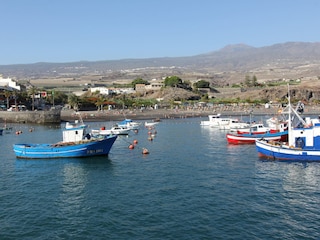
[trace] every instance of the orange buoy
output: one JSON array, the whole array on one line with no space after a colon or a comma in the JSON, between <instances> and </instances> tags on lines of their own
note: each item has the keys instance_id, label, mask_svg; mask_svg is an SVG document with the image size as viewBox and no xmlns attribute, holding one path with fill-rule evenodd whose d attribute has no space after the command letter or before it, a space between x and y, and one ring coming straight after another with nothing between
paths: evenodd
<instances>
[{"instance_id":1,"label":"orange buoy","mask_svg":"<svg viewBox=\"0 0 320 240\"><path fill-rule=\"evenodd\" d=\"M138 140L135 139L133 142L134 144L138 144Z\"/></svg>"},{"instance_id":2,"label":"orange buoy","mask_svg":"<svg viewBox=\"0 0 320 240\"><path fill-rule=\"evenodd\" d=\"M105 130L105 126L103 126L102 125L101 130Z\"/></svg>"},{"instance_id":3,"label":"orange buoy","mask_svg":"<svg viewBox=\"0 0 320 240\"><path fill-rule=\"evenodd\" d=\"M143 149L142 154L149 154L149 153L148 149L144 148Z\"/></svg>"},{"instance_id":4,"label":"orange buoy","mask_svg":"<svg viewBox=\"0 0 320 240\"><path fill-rule=\"evenodd\" d=\"M129 147L129 149L134 149L134 145L132 144L130 144Z\"/></svg>"}]
</instances>

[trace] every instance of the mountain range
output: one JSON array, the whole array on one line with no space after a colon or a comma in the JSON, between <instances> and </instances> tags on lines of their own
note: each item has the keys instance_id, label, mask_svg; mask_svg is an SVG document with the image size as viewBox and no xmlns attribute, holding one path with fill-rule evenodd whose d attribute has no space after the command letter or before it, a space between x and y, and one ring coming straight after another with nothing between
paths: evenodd
<instances>
[{"instance_id":1,"label":"mountain range","mask_svg":"<svg viewBox=\"0 0 320 240\"><path fill-rule=\"evenodd\" d=\"M243 81L245 77L255 75L259 81L267 81L281 79L319 78L320 74L320 42L287 42L258 48L243 44L229 45L217 51L192 56L182 57L172 57L137 59L107 60L105 61L84 61L64 63L51 63L45 62L30 64L0 65L0 71L3 75L18 79L56 78L61 77L68 77L79 78L82 76L98 76L99 79L109 80L126 79L132 80L137 77L149 80L155 78L159 78L170 75L178 75L184 80L206 79L216 84L225 85Z\"/></svg>"}]
</instances>

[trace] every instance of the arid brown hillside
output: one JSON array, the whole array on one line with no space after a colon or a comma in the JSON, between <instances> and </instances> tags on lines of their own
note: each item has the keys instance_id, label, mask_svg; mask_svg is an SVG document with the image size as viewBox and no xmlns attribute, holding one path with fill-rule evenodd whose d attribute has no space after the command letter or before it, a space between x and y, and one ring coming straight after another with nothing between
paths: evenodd
<instances>
[{"instance_id":1,"label":"arid brown hillside","mask_svg":"<svg viewBox=\"0 0 320 240\"><path fill-rule=\"evenodd\" d=\"M202 97L198 94L191 92L193 91L188 91L184 89L178 88L171 88L167 87L169 88L165 88L159 91L156 91L152 93L147 94L146 97L152 99L161 99L164 101L175 101L192 100L196 100L201 98Z\"/></svg>"},{"instance_id":2,"label":"arid brown hillside","mask_svg":"<svg viewBox=\"0 0 320 240\"><path fill-rule=\"evenodd\" d=\"M320 74L320 42L313 43L299 42L290 42L257 48L241 44L227 46L217 51L193 56L165 58L134 59L114 60L90 62L50 63L42 63L11 65L0 65L0 74L19 80L31 80L36 81L39 79L55 80L61 78L72 78L75 82L81 79L86 79L87 82L91 80L97 83L110 84L114 82L132 81L136 78L142 78L146 80L159 79L168 76L176 75L185 80L195 81L199 79L207 80L216 86L225 86L244 81L246 75L252 76L255 75L260 82L282 79L294 79L309 78L316 79Z\"/></svg>"},{"instance_id":3,"label":"arid brown hillside","mask_svg":"<svg viewBox=\"0 0 320 240\"><path fill-rule=\"evenodd\" d=\"M286 98L288 91L288 87L285 85L276 87L256 88L247 88L246 91L242 92L238 89L227 89L230 91L223 91L223 89L219 89L220 93L216 94L215 93L215 97L220 98L228 98L232 99L236 98L243 99L259 100L263 99L271 101L277 101L282 100ZM302 81L300 84L294 85L290 85L290 93L292 99L301 100L311 103L316 101L320 101L320 80L310 80L306 81Z\"/></svg>"},{"instance_id":4,"label":"arid brown hillside","mask_svg":"<svg viewBox=\"0 0 320 240\"><path fill-rule=\"evenodd\" d=\"M288 86L284 85L276 87L250 88L247 88L246 91L243 91L239 88L219 88L215 90L219 91L217 93L213 93L213 97L219 99L228 99L253 100L280 101L285 100L287 96L288 90ZM320 101L320 80L316 80L312 81L310 80L308 81L304 81L296 85L290 85L290 92L292 100L302 100L306 102L311 104ZM149 98L161 98L165 101L176 100L201 99L201 95L183 89L177 88L166 88L162 90L157 92L147 94L146 97Z\"/></svg>"}]
</instances>

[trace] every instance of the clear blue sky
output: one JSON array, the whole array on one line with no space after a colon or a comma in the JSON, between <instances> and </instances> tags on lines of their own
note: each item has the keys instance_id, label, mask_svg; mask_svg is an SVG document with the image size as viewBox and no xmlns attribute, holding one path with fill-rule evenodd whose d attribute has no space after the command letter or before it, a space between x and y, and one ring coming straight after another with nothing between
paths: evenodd
<instances>
[{"instance_id":1,"label":"clear blue sky","mask_svg":"<svg viewBox=\"0 0 320 240\"><path fill-rule=\"evenodd\" d=\"M189 56L216 51L227 45L243 43L255 47L269 46L274 44L294 41L305 42L320 42L319 26L320 22L320 0L314 0L0 0L1 17L0 28L0 65L43 62L60 62L110 60L133 58L172 57Z\"/></svg>"}]
</instances>

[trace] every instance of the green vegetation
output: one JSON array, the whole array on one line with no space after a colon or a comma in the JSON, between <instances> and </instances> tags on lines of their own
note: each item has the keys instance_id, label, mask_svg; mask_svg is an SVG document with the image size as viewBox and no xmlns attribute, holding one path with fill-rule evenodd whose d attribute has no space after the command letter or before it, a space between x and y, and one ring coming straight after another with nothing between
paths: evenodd
<instances>
[{"instance_id":1,"label":"green vegetation","mask_svg":"<svg viewBox=\"0 0 320 240\"><path fill-rule=\"evenodd\" d=\"M210 82L203 80L199 80L201 81L198 81L193 84L194 88L210 88Z\"/></svg>"},{"instance_id":2,"label":"green vegetation","mask_svg":"<svg viewBox=\"0 0 320 240\"><path fill-rule=\"evenodd\" d=\"M171 77L166 77L164 81L165 86L168 87L177 87L182 84L182 79L176 76L169 76Z\"/></svg>"},{"instance_id":3,"label":"green vegetation","mask_svg":"<svg viewBox=\"0 0 320 240\"><path fill-rule=\"evenodd\" d=\"M247 75L245 78L245 80L244 85L248 87L254 87L259 86L259 84L256 76L255 75L252 77L251 77Z\"/></svg>"}]
</instances>

